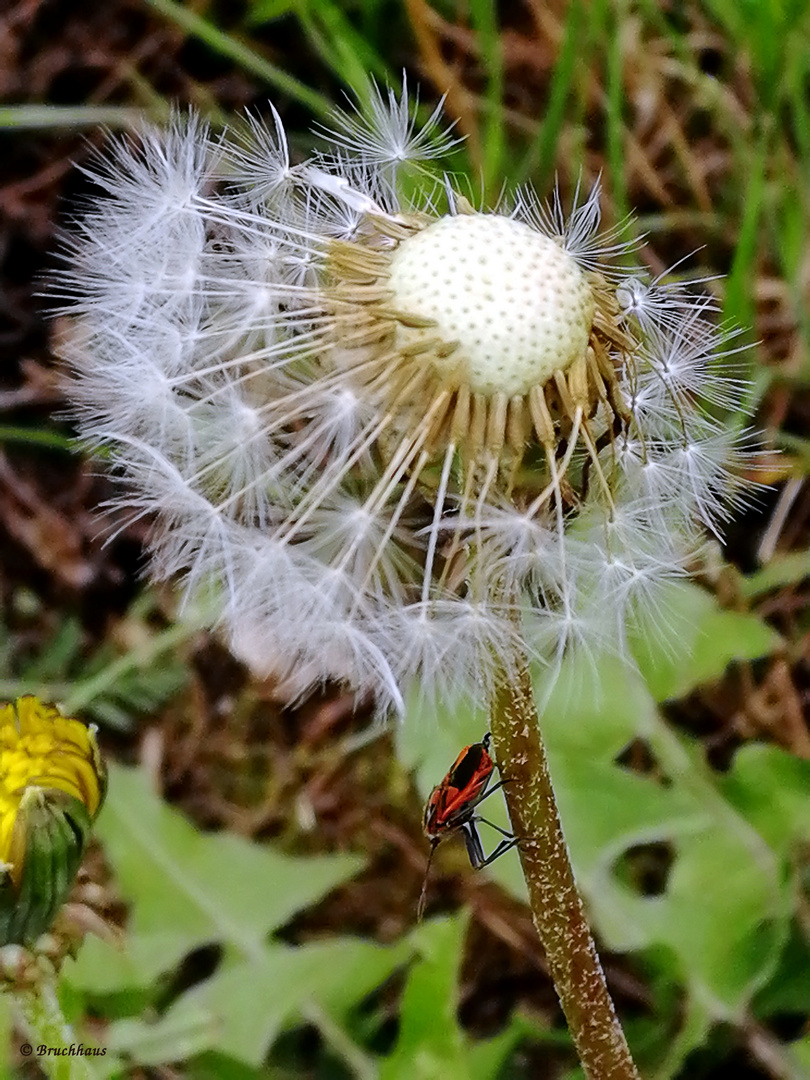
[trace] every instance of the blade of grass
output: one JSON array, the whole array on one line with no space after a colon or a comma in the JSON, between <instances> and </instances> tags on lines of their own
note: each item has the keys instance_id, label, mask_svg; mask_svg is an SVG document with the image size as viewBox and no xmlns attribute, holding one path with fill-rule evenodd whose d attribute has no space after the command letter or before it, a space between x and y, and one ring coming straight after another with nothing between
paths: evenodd
<instances>
[{"instance_id":1,"label":"blade of grass","mask_svg":"<svg viewBox=\"0 0 810 1080\"><path fill-rule=\"evenodd\" d=\"M726 283L723 317L737 325L750 327L754 320L754 309L752 293L760 218L764 207L765 185L765 163L769 148L769 140L764 128L758 139L753 155L745 163L740 162L749 176L748 182L742 201L743 212L739 230L734 258Z\"/></svg>"},{"instance_id":2,"label":"blade of grass","mask_svg":"<svg viewBox=\"0 0 810 1080\"><path fill-rule=\"evenodd\" d=\"M72 453L79 453L82 449L82 444L80 440L56 431L35 429L18 426L6 425L0 425L0 442L15 442L46 447Z\"/></svg>"},{"instance_id":3,"label":"blade of grass","mask_svg":"<svg viewBox=\"0 0 810 1080\"><path fill-rule=\"evenodd\" d=\"M736 153L750 153L750 139L747 129L743 129L740 124L737 100L732 88L700 68L699 39L684 33L679 23L658 0L639 0L639 5L644 21L668 42L675 65L673 72L684 83L684 91L697 107L704 109L710 114L719 134L724 135Z\"/></svg>"},{"instance_id":4,"label":"blade of grass","mask_svg":"<svg viewBox=\"0 0 810 1080\"><path fill-rule=\"evenodd\" d=\"M216 52L231 59L243 68L305 106L320 117L327 117L333 109L326 98L261 56L248 46L220 30L207 20L172 0L145 0L152 8L179 26L190 35L199 39Z\"/></svg>"},{"instance_id":5,"label":"blade of grass","mask_svg":"<svg viewBox=\"0 0 810 1080\"><path fill-rule=\"evenodd\" d=\"M784 78L791 110L793 129L801 157L805 163L810 163L810 110L807 103L807 86L810 73L810 64L807 48L793 47L790 51Z\"/></svg>"},{"instance_id":6,"label":"blade of grass","mask_svg":"<svg viewBox=\"0 0 810 1080\"><path fill-rule=\"evenodd\" d=\"M102 125L112 128L135 126L142 122L145 115L143 111L133 107L97 105L71 106L37 105L26 104L0 107L0 129L13 130L85 127Z\"/></svg>"},{"instance_id":7,"label":"blade of grass","mask_svg":"<svg viewBox=\"0 0 810 1080\"><path fill-rule=\"evenodd\" d=\"M267 24L288 15L293 14L298 5L296 0L252 0L245 15L246 24L251 27L255 27Z\"/></svg>"},{"instance_id":8,"label":"blade of grass","mask_svg":"<svg viewBox=\"0 0 810 1080\"><path fill-rule=\"evenodd\" d=\"M630 208L625 170L623 107L624 98L623 79L623 36L621 31L625 16L626 5L622 0L616 7L608 36L606 64L606 109L608 144L607 153L611 174L610 178L615 204L616 220L627 220L630 215Z\"/></svg>"},{"instance_id":9,"label":"blade of grass","mask_svg":"<svg viewBox=\"0 0 810 1080\"><path fill-rule=\"evenodd\" d=\"M810 312L805 300L805 283L801 269L804 253L810 197L805 184L798 180L793 183L785 182L780 191L783 207L779 252L790 252L783 256L783 265L791 287L793 307L799 326L799 332L804 343L804 360L800 376L805 383L810 382ZM792 129L795 135L796 151L795 177L799 178L810 176L810 110L806 98L806 88L810 79L810 62L805 48L793 47L790 52L784 77L787 101L792 121Z\"/></svg>"},{"instance_id":10,"label":"blade of grass","mask_svg":"<svg viewBox=\"0 0 810 1080\"><path fill-rule=\"evenodd\" d=\"M385 83L392 84L391 70L368 40L355 30L340 7L329 0L318 0L317 4L300 6L298 16L304 31L312 46L341 80L347 83L364 102L368 95L369 75Z\"/></svg>"},{"instance_id":11,"label":"blade of grass","mask_svg":"<svg viewBox=\"0 0 810 1080\"><path fill-rule=\"evenodd\" d=\"M588 66L590 51L590 39L587 43L587 53L583 55L584 12L581 0L573 0L568 10L564 26L563 38L551 79L545 112L536 136L524 155L516 172L517 183L524 183L532 173L538 188L542 189L549 181L556 158L556 149L565 116L566 106L573 89L574 77L578 65Z\"/></svg>"},{"instance_id":12,"label":"blade of grass","mask_svg":"<svg viewBox=\"0 0 810 1080\"><path fill-rule=\"evenodd\" d=\"M502 186L505 175L505 132L503 108L504 76L503 61L496 6L489 0L471 0L470 5L471 20L478 36L483 66L487 74L487 81L484 103L484 121L482 127L483 175L485 190L491 195L496 195Z\"/></svg>"}]
</instances>

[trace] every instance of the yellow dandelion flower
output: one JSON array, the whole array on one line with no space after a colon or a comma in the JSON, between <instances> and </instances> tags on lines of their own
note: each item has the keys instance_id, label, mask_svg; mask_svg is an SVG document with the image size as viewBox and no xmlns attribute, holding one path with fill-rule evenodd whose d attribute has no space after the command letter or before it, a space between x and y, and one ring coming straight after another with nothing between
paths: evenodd
<instances>
[{"instance_id":1,"label":"yellow dandelion flower","mask_svg":"<svg viewBox=\"0 0 810 1080\"><path fill-rule=\"evenodd\" d=\"M104 796L105 776L93 730L77 720L62 716L56 708L30 695L0 707L0 944L32 940L47 929L68 894L82 858L91 823L99 811Z\"/></svg>"}]
</instances>

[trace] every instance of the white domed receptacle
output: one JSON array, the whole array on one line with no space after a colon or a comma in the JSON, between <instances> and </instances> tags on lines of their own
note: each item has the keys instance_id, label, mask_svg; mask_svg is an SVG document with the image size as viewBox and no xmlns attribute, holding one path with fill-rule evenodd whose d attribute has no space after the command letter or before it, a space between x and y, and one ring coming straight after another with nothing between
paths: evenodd
<instances>
[{"instance_id":1,"label":"white domed receptacle","mask_svg":"<svg viewBox=\"0 0 810 1080\"><path fill-rule=\"evenodd\" d=\"M534 385L543 385L557 369L563 371L586 351L596 302L586 276L571 256L554 240L513 219L493 214L465 214L441 218L401 243L391 258L388 286L393 292L393 306L404 314L434 320L437 326L423 329L400 324L397 331L397 343L405 347L438 334L446 342L458 342L461 349L445 359L433 359L438 370L458 371L461 358L471 391L489 395L500 392L509 397L526 394Z\"/></svg>"}]
</instances>

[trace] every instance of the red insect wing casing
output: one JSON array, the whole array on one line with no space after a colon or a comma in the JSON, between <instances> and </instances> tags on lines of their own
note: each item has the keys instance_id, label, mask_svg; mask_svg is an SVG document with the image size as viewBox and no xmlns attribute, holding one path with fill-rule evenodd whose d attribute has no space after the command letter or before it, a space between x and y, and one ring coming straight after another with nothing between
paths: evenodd
<instances>
[{"instance_id":1,"label":"red insect wing casing","mask_svg":"<svg viewBox=\"0 0 810 1080\"><path fill-rule=\"evenodd\" d=\"M485 792L494 768L494 764L484 743L476 743L464 748L443 780L432 792L426 807L424 826L426 834L431 838L451 832L461 826L470 816Z\"/></svg>"},{"instance_id":2,"label":"red insect wing casing","mask_svg":"<svg viewBox=\"0 0 810 1080\"><path fill-rule=\"evenodd\" d=\"M420 922L427 904L427 883L430 864L436 848L447 836L462 831L470 863L476 870L486 866L519 843L518 838L490 822L485 822L504 836L491 855L486 856L476 826L483 819L476 817L475 808L487 795L488 786L495 767L493 760L489 753L491 734L487 732L481 742L465 746L444 778L433 790L425 807L424 830L431 843L430 851L417 910L417 917ZM495 791L508 781L502 780L491 791Z\"/></svg>"}]
</instances>

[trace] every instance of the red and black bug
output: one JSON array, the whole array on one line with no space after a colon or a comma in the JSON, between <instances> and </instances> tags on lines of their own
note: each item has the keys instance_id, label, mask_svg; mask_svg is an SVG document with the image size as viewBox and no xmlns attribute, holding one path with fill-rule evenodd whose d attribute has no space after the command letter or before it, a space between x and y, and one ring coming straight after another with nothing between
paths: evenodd
<instances>
[{"instance_id":1,"label":"red and black bug","mask_svg":"<svg viewBox=\"0 0 810 1080\"><path fill-rule=\"evenodd\" d=\"M474 869L479 869L489 864L519 842L515 836L476 814L475 810L482 801L501 787L507 781L501 780L489 789L489 783L496 766L489 752L491 736L488 732L480 742L472 744L462 750L444 778L433 790L426 804L424 815L424 830L431 843L430 851L418 907L417 918L421 920L425 906L428 875L434 851L442 840L461 831L468 855ZM478 822L488 824L504 837L490 855L486 856L476 827Z\"/></svg>"}]
</instances>

